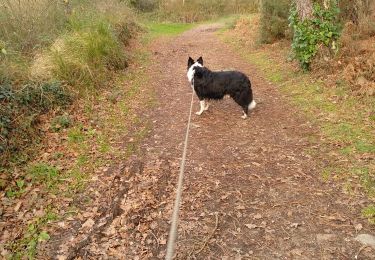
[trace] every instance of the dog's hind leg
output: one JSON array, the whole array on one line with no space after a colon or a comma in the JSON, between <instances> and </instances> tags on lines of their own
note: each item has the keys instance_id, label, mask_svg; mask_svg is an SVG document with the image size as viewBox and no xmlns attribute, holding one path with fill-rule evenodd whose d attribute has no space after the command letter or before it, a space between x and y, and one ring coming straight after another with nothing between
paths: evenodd
<instances>
[{"instance_id":1,"label":"dog's hind leg","mask_svg":"<svg viewBox=\"0 0 375 260\"><path fill-rule=\"evenodd\" d=\"M247 106L242 106L243 110L243 116L242 114L241 118L246 119L248 116L248 106L246 105Z\"/></svg>"},{"instance_id":2,"label":"dog's hind leg","mask_svg":"<svg viewBox=\"0 0 375 260\"><path fill-rule=\"evenodd\" d=\"M196 112L197 115L201 115L202 114L204 110L207 110L205 109L206 107L204 98L203 100L200 100L200 111Z\"/></svg>"}]
</instances>

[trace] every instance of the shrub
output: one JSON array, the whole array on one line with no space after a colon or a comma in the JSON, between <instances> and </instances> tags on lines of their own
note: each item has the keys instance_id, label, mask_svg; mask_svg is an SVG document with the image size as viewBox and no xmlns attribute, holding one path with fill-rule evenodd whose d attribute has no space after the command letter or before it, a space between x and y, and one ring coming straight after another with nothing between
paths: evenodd
<instances>
[{"instance_id":1,"label":"shrub","mask_svg":"<svg viewBox=\"0 0 375 260\"><path fill-rule=\"evenodd\" d=\"M261 43L271 43L277 40L285 37L288 27L288 22L289 8L291 1L289 0L263 0L261 2L260 13L261 11L260 24L260 34L259 39Z\"/></svg>"},{"instance_id":2,"label":"shrub","mask_svg":"<svg viewBox=\"0 0 375 260\"><path fill-rule=\"evenodd\" d=\"M72 125L72 121L68 114L63 114L65 115L61 115L54 118L51 123L51 129L55 132L57 132L61 130L61 129L65 129Z\"/></svg>"}]
</instances>

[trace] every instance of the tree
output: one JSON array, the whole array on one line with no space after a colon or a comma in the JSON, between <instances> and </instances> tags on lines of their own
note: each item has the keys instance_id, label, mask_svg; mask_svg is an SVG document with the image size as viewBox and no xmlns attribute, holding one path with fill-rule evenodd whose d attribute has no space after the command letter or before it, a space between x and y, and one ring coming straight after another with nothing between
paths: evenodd
<instances>
[{"instance_id":1,"label":"tree","mask_svg":"<svg viewBox=\"0 0 375 260\"><path fill-rule=\"evenodd\" d=\"M302 21L304 20L312 17L313 10L313 6L311 0L295 0L296 7L300 20Z\"/></svg>"}]
</instances>

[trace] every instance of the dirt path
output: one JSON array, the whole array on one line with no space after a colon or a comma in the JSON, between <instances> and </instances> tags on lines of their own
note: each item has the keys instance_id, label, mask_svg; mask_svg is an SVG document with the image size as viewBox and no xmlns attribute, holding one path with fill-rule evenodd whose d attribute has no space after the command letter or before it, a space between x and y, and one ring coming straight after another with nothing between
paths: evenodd
<instances>
[{"instance_id":1,"label":"dirt path","mask_svg":"<svg viewBox=\"0 0 375 260\"><path fill-rule=\"evenodd\" d=\"M189 55L196 58L202 55L207 66L212 69L235 68L248 74L252 82L256 100L261 102L247 120L241 120L241 109L230 99L212 104L209 111L201 116L194 115L189 146L177 249L177 259L352 259L361 246L354 238L357 234L355 227L363 226L361 232L372 233L364 219L357 219L362 205L354 198L343 194L339 185L322 182L319 171L320 161L307 155L306 149L320 149L308 143L309 136L314 134L314 130L296 110L285 103L285 99L274 86L260 77L255 69L233 52L214 35L215 26L211 25L193 29L170 41L160 41L153 45L154 61L150 67L151 80L159 98L158 107L146 115L153 123L153 133L142 146L143 158L134 160L129 171L128 186L121 203L121 214L102 232L94 236L89 244L79 251L79 255L88 259L158 259L164 257L171 213L188 112L191 90L186 78L186 62ZM361 252L362 259L371 259L375 252L368 247ZM198 103L196 98L194 106L198 111Z\"/></svg>"}]
</instances>

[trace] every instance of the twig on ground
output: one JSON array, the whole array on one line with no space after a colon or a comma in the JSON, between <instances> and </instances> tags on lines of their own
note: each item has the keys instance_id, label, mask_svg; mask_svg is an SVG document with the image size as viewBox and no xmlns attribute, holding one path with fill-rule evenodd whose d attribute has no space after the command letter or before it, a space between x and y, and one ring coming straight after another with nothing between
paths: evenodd
<instances>
[{"instance_id":1,"label":"twig on ground","mask_svg":"<svg viewBox=\"0 0 375 260\"><path fill-rule=\"evenodd\" d=\"M370 246L368 245L363 245L358 251L354 258L354 259L358 259L359 257L359 255L361 252L362 251L366 248Z\"/></svg>"},{"instance_id":2,"label":"twig on ground","mask_svg":"<svg viewBox=\"0 0 375 260\"><path fill-rule=\"evenodd\" d=\"M218 212L216 212L215 215L216 222L215 223L215 227L212 232L211 232L209 236L207 236L203 244L199 250L195 252L195 254L199 254L206 246L209 241L214 235L218 227Z\"/></svg>"},{"instance_id":3,"label":"twig on ground","mask_svg":"<svg viewBox=\"0 0 375 260\"><path fill-rule=\"evenodd\" d=\"M150 230L150 232L153 236L157 244L157 249L159 249L160 243L159 245L159 241L155 234Z\"/></svg>"}]
</instances>

